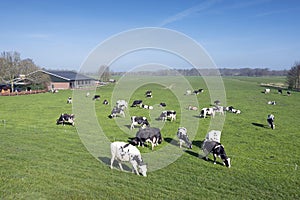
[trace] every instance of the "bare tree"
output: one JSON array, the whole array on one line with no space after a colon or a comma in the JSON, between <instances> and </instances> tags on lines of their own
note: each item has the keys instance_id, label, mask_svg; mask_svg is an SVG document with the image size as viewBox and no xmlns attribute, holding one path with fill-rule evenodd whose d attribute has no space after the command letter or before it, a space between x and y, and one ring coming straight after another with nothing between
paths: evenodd
<instances>
[{"instance_id":1,"label":"bare tree","mask_svg":"<svg viewBox=\"0 0 300 200\"><path fill-rule=\"evenodd\" d=\"M300 63L296 63L288 72L287 78L286 82L287 82L289 88L292 89L300 89Z\"/></svg>"},{"instance_id":2,"label":"bare tree","mask_svg":"<svg viewBox=\"0 0 300 200\"><path fill-rule=\"evenodd\" d=\"M9 82L11 85L11 90L14 91L14 87L13 80L19 75L20 67L20 63L21 59L20 58L20 54L17 52L3 52L2 51L1 56L4 60L0 68L0 75L2 78L3 79L9 81Z\"/></svg>"}]
</instances>

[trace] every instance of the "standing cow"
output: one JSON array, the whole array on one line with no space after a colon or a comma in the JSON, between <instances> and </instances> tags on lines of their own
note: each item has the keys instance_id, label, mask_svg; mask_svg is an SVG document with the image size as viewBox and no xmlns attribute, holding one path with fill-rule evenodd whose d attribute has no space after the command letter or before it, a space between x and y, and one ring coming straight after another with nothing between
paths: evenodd
<instances>
[{"instance_id":1,"label":"standing cow","mask_svg":"<svg viewBox=\"0 0 300 200\"><path fill-rule=\"evenodd\" d=\"M162 111L162 112L159 118L160 120L165 121L168 119L171 121L176 120L176 111L172 110L165 110L167 111Z\"/></svg>"},{"instance_id":2,"label":"standing cow","mask_svg":"<svg viewBox=\"0 0 300 200\"><path fill-rule=\"evenodd\" d=\"M205 118L206 118L207 115L209 115L213 118L215 116L215 112L213 108L203 108L201 111L199 116Z\"/></svg>"},{"instance_id":3,"label":"standing cow","mask_svg":"<svg viewBox=\"0 0 300 200\"><path fill-rule=\"evenodd\" d=\"M139 125L143 128L149 127L150 125L146 117L136 116L132 116L131 119L131 125L130 129L132 130L133 129L135 125Z\"/></svg>"},{"instance_id":4,"label":"standing cow","mask_svg":"<svg viewBox=\"0 0 300 200\"><path fill-rule=\"evenodd\" d=\"M186 144L187 148L192 149L192 144L189 140L187 133L187 129L184 127L179 127L177 132L177 136L179 140L179 146L181 149L183 142Z\"/></svg>"},{"instance_id":5,"label":"standing cow","mask_svg":"<svg viewBox=\"0 0 300 200\"><path fill-rule=\"evenodd\" d=\"M216 158L219 157L222 159L223 163L226 167L230 168L231 166L230 158L228 157L227 156L224 147L221 143L215 141L205 140L203 144L202 149L204 153L204 157L207 161L208 158L207 157L209 153L212 153L214 158L214 164L216 164Z\"/></svg>"},{"instance_id":6,"label":"standing cow","mask_svg":"<svg viewBox=\"0 0 300 200\"><path fill-rule=\"evenodd\" d=\"M140 172L143 176L146 176L147 170L147 165L143 162L140 151L134 146L130 144L128 144L124 142L114 142L110 144L111 152L111 161L110 168L113 169L113 163L116 159L122 172L123 170L121 162L130 162L133 168L132 170L134 173L134 170L138 176Z\"/></svg>"},{"instance_id":7,"label":"standing cow","mask_svg":"<svg viewBox=\"0 0 300 200\"><path fill-rule=\"evenodd\" d=\"M275 118L273 114L269 114L267 117L267 121L270 128L271 127L272 129L276 129L275 128L274 120Z\"/></svg>"},{"instance_id":8,"label":"standing cow","mask_svg":"<svg viewBox=\"0 0 300 200\"><path fill-rule=\"evenodd\" d=\"M154 146L156 146L162 142L162 138L161 133L159 128L150 127L146 127L148 128L140 129L136 134L136 136L131 142L133 145L144 146L145 141L146 142L150 142L152 147L152 151L154 148Z\"/></svg>"}]
</instances>

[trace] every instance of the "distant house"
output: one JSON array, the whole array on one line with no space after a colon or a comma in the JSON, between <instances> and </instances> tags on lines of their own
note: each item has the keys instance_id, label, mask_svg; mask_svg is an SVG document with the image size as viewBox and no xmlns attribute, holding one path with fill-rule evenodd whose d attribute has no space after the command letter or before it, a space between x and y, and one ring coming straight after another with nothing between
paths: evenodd
<instances>
[{"instance_id":1,"label":"distant house","mask_svg":"<svg viewBox=\"0 0 300 200\"><path fill-rule=\"evenodd\" d=\"M85 88L95 86L96 82L96 79L92 78L76 72L74 71L53 70L38 70L41 72L49 75L51 81L48 89L72 89Z\"/></svg>"}]
</instances>

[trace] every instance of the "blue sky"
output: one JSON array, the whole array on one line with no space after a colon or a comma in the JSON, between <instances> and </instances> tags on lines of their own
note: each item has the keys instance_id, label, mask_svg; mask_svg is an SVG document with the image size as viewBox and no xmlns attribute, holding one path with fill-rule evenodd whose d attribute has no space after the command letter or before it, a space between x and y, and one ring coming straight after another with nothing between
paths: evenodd
<instances>
[{"instance_id":1,"label":"blue sky","mask_svg":"<svg viewBox=\"0 0 300 200\"><path fill-rule=\"evenodd\" d=\"M300 60L300 1L294 0L201 0L160 0L149 1L143 0L121 1L91 1L65 0L55 1L30 0L22 1L14 0L6 1L2 0L0 5L0 51L16 51L20 53L22 58L31 58L39 66L48 69L65 69L78 70L83 62L96 47L107 39L122 32L138 28L149 27L156 27L165 28L177 31L193 39L203 47L219 68L237 68L242 67L278 69L288 69ZM169 55L161 54L157 56L157 52L147 52L125 56L115 63L113 70L118 71L118 67L126 70L133 66L151 62L160 62L160 59L165 60L169 58L172 62L165 62L173 67L184 68L185 63ZM141 59L145 56L149 60L135 62L136 59Z\"/></svg>"}]
</instances>

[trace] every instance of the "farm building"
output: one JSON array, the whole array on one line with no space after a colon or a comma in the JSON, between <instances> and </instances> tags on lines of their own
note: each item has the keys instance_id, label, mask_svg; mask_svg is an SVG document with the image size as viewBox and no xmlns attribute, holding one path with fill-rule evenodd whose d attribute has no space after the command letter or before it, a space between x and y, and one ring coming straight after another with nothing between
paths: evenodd
<instances>
[{"instance_id":1,"label":"farm building","mask_svg":"<svg viewBox=\"0 0 300 200\"><path fill-rule=\"evenodd\" d=\"M96 80L92 78L76 72L74 71L53 70L38 70L41 72L49 75L51 81L48 89L73 89L90 87L95 86L96 82Z\"/></svg>"}]
</instances>

